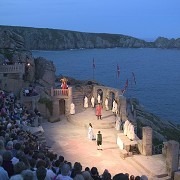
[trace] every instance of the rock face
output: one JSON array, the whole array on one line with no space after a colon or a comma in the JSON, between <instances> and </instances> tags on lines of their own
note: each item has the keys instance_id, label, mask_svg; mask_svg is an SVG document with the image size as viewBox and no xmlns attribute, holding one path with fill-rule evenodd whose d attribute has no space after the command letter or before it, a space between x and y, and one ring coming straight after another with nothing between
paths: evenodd
<instances>
[{"instance_id":1,"label":"rock face","mask_svg":"<svg viewBox=\"0 0 180 180\"><path fill-rule=\"evenodd\" d=\"M5 31L9 30L21 35L24 39L25 44L25 48L29 49L30 50L61 50L65 49L94 48L111 48L115 47L130 48L151 47L153 47L153 43L148 42L133 37L122 35L115 34L97 33L88 33L71 31L61 30L52 29L38 28L20 27L6 26L0 26L0 31Z\"/></svg>"},{"instance_id":2,"label":"rock face","mask_svg":"<svg viewBox=\"0 0 180 180\"><path fill-rule=\"evenodd\" d=\"M2 65L5 59L9 59L8 64L13 65L16 63L24 64L25 66L25 73L23 78L12 74L8 74L5 79L2 74L0 77L0 80L3 81L9 82L10 79L16 79L16 81L20 80L24 80L24 84L31 83L37 83L43 86L50 87L54 85L55 79L55 67L53 63L43 58L39 58L35 59L32 56L31 52L25 48L25 42L23 37L13 31L7 30L0 31L0 65Z\"/></svg>"},{"instance_id":3,"label":"rock face","mask_svg":"<svg viewBox=\"0 0 180 180\"><path fill-rule=\"evenodd\" d=\"M36 82L37 82L43 86L48 87L46 86L50 86L50 87L54 85L55 79L55 67L52 61L49 61L41 57L37 58L34 59L35 65L35 78Z\"/></svg>"},{"instance_id":4,"label":"rock face","mask_svg":"<svg viewBox=\"0 0 180 180\"><path fill-rule=\"evenodd\" d=\"M153 43L155 43L155 47L160 48L180 48L180 38L176 39L172 38L173 39L169 39L162 37L158 37L160 38L157 38L155 42Z\"/></svg>"}]
</instances>

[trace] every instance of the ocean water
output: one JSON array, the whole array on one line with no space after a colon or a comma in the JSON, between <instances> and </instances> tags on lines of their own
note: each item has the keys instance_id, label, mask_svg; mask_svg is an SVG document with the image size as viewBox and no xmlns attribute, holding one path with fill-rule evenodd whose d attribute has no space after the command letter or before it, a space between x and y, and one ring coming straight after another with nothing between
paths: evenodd
<instances>
[{"instance_id":1,"label":"ocean water","mask_svg":"<svg viewBox=\"0 0 180 180\"><path fill-rule=\"evenodd\" d=\"M60 74L74 77L75 78L83 80L88 79L93 79L93 57L95 62L94 79L105 85L117 88L122 90L124 88L127 78L129 82L128 88L125 93L125 96L137 98L144 107L147 110L159 116L164 119L180 124L180 69L180 50L172 49L152 49L144 48L140 49L122 48L116 48L112 49L87 49L75 50L53 51L33 51L32 53L34 57L43 57L54 62L56 69L56 75ZM120 77L117 76L117 64L119 65L120 71ZM132 72L135 74L136 84L134 82Z\"/></svg>"}]
</instances>

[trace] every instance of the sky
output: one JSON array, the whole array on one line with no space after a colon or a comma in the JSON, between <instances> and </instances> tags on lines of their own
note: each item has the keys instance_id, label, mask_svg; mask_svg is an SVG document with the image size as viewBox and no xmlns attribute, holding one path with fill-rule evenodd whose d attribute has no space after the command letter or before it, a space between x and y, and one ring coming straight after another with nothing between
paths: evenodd
<instances>
[{"instance_id":1,"label":"sky","mask_svg":"<svg viewBox=\"0 0 180 180\"><path fill-rule=\"evenodd\" d=\"M21 26L29 27L48 28L70 30L85 32L103 33L107 33L128 35L139 38L149 40L155 39L160 36L170 38L180 38L180 0L0 0L0 25Z\"/></svg>"}]
</instances>

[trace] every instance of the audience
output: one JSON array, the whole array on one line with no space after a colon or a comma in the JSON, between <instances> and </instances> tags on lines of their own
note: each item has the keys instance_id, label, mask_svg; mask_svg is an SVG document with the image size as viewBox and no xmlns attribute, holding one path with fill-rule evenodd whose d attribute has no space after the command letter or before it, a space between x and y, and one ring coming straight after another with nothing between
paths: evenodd
<instances>
[{"instance_id":1,"label":"audience","mask_svg":"<svg viewBox=\"0 0 180 180\"><path fill-rule=\"evenodd\" d=\"M32 126L35 116L41 116L39 111L36 109L32 112L28 111L26 107L17 102L16 98L13 92L8 94L1 90L0 93L0 179L7 180L11 179L12 180L18 179L31 180L92 180L128 180L149 179L145 176L139 176L135 177L132 175L120 173L112 177L109 171L106 168L100 177L97 167L91 167L93 168L86 167L83 172L81 163L75 162L73 168L71 162L67 162L63 156L59 156L57 159L57 154L55 154L51 151L49 151L45 144L39 142L37 136L32 134L28 130L28 126ZM30 85L29 89L32 94L33 91L33 87Z\"/></svg>"}]
</instances>

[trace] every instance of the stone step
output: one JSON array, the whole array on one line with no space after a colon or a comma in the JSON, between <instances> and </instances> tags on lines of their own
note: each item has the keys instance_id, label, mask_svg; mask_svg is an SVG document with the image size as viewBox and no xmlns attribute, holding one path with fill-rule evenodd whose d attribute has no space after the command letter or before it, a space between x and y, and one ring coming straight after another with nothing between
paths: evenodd
<instances>
[{"instance_id":1,"label":"stone step","mask_svg":"<svg viewBox=\"0 0 180 180\"><path fill-rule=\"evenodd\" d=\"M138 155L134 156L133 155L132 160L135 164L136 162L136 168L137 166L142 168L143 169L152 177L153 177L153 180L155 179L159 180L157 179L169 179L166 169L166 167L161 164L163 163L158 163L160 162L156 160L156 164L154 164L153 163L155 160L148 161L148 159L150 159L150 157L148 158L147 156L147 160L146 160L150 167L150 163L151 165L152 163L151 167L152 166L151 168L148 168L145 164L144 166L144 160L141 159L141 162L139 159L141 158L136 158L139 156ZM160 155L155 155L158 156L162 156ZM146 157L145 155L144 157ZM153 167L154 167L153 169L152 167Z\"/></svg>"},{"instance_id":2,"label":"stone step","mask_svg":"<svg viewBox=\"0 0 180 180\"><path fill-rule=\"evenodd\" d=\"M128 152L124 149L122 150L120 150L120 156L122 159L126 159L124 158L128 157Z\"/></svg>"}]
</instances>

